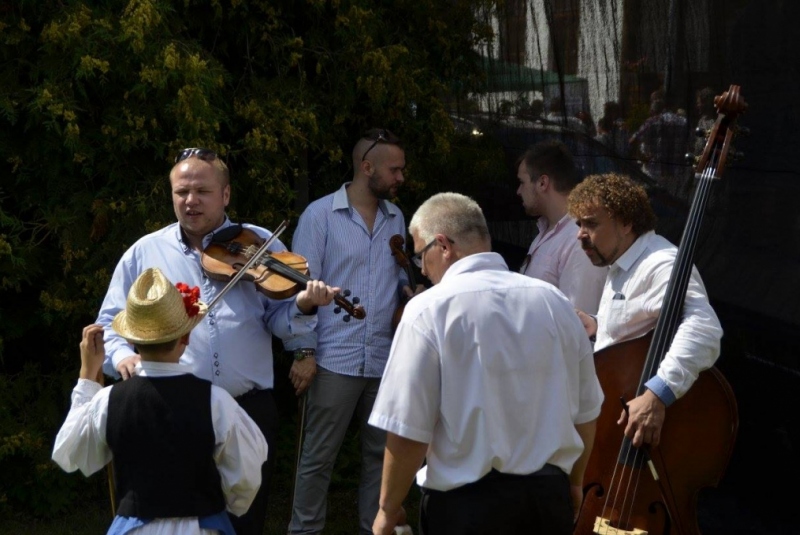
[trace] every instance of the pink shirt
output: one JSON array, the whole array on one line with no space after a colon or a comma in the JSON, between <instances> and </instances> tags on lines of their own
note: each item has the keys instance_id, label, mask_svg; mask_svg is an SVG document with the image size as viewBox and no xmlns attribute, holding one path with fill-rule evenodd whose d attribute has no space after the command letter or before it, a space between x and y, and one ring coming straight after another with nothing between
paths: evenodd
<instances>
[{"instance_id":1,"label":"pink shirt","mask_svg":"<svg viewBox=\"0 0 800 535\"><path fill-rule=\"evenodd\" d=\"M527 257L520 270L522 274L548 282L560 289L567 297L574 307L590 314L596 314L609 268L594 266L583 251L577 238L577 227L573 218L566 214L553 228L547 229L547 219L541 216L537 222L539 232L531 244Z\"/></svg>"}]
</instances>

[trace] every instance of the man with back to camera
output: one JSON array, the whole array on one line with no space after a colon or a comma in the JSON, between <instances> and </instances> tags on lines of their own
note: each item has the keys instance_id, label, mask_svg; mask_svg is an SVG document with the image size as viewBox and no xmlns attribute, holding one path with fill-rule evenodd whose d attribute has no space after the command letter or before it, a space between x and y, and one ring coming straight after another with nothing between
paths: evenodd
<instances>
[{"instance_id":1,"label":"man with back to camera","mask_svg":"<svg viewBox=\"0 0 800 535\"><path fill-rule=\"evenodd\" d=\"M388 431L378 514L373 525L373 534L386 535L406 520L402 503L415 476L422 489L419 527L422 535L525 533L572 535L573 519L583 499L583 476L590 454L603 396L595 371L591 345L570 302L551 285L510 271L500 255L490 252L491 240L483 213L472 199L456 193L442 193L429 198L412 217L410 228L416 253L414 259L434 286L408 302L398 328L369 423Z\"/></svg>"}]
</instances>

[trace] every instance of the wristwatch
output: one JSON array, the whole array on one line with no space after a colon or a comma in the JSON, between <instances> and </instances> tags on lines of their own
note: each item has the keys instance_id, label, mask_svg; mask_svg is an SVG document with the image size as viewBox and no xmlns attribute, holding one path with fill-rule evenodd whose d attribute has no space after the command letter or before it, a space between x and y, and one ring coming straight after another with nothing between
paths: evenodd
<instances>
[{"instance_id":1,"label":"wristwatch","mask_svg":"<svg viewBox=\"0 0 800 535\"><path fill-rule=\"evenodd\" d=\"M315 349L309 348L304 348L295 350L293 355L295 361L300 361L310 357L315 357Z\"/></svg>"}]
</instances>

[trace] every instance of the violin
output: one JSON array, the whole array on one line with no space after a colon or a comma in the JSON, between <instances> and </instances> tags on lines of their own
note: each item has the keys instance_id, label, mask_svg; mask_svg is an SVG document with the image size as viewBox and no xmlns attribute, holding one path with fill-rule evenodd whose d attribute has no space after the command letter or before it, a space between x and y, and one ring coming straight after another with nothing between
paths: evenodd
<instances>
[{"instance_id":1,"label":"violin","mask_svg":"<svg viewBox=\"0 0 800 535\"><path fill-rule=\"evenodd\" d=\"M257 290L273 299L285 299L293 296L300 292L312 278L308 275L309 271L307 261L303 256L288 251L278 252L264 251L261 257L250 267L245 268L245 273L240 273L241 269L252 262L252 258L266 241L252 230L239 226L235 226L216 234L210 245L202 252L201 262L202 268L209 277L216 280L229 281L236 277L252 281L256 286ZM352 317L363 320L367 315L358 297L348 300L350 290L345 290L340 294L336 294L333 299L338 306L333 310L337 315L343 309L348 313L343 316L345 323Z\"/></svg>"},{"instance_id":2,"label":"violin","mask_svg":"<svg viewBox=\"0 0 800 535\"><path fill-rule=\"evenodd\" d=\"M389 243L392 253L398 265L403 268L408 277L411 288L416 290L416 285L414 273L410 260L405 251L405 239L399 233L390 238ZM396 330L402 316L404 308L410 297L404 295L401 300L401 304L395 311L392 318L392 331Z\"/></svg>"}]
</instances>

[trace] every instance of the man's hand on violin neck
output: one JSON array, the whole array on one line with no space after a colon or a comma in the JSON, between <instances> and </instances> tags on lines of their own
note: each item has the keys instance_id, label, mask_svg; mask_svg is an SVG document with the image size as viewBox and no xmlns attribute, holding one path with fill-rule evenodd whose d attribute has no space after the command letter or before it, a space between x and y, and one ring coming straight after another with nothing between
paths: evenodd
<instances>
[{"instance_id":1,"label":"man's hand on violin neck","mask_svg":"<svg viewBox=\"0 0 800 535\"><path fill-rule=\"evenodd\" d=\"M307 284L305 289L298 293L296 300L297 305L301 312L305 314L311 314L315 312L315 307L329 305L333 300L335 295L341 291L341 288L328 286L323 281L311 280Z\"/></svg>"}]
</instances>

